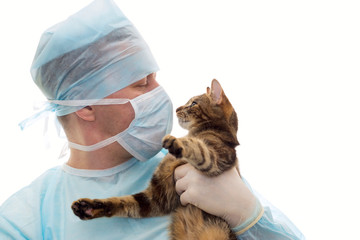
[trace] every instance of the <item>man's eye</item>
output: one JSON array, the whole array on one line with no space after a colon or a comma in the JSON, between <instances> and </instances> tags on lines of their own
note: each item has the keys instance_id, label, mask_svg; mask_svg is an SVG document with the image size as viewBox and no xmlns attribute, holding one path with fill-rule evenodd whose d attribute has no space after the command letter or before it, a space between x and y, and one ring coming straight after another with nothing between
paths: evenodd
<instances>
[{"instance_id":1,"label":"man's eye","mask_svg":"<svg viewBox=\"0 0 360 240\"><path fill-rule=\"evenodd\" d=\"M148 80L145 80L139 84L138 85L137 87L146 87L148 84Z\"/></svg>"}]
</instances>

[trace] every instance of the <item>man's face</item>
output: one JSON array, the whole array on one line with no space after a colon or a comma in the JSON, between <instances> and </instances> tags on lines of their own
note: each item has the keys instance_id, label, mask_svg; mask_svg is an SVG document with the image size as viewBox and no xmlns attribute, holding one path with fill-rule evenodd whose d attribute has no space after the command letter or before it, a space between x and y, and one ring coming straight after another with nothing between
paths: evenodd
<instances>
[{"instance_id":1,"label":"man's face","mask_svg":"<svg viewBox=\"0 0 360 240\"><path fill-rule=\"evenodd\" d=\"M117 134L125 130L130 124L135 117L135 113L133 108L130 102L125 104L111 105L96 106L96 118L102 128L104 133L109 135L109 137ZM107 98L120 98L133 99L137 97L154 89L159 86L158 82L156 80L156 73L152 73L146 77L116 92L106 97Z\"/></svg>"}]
</instances>

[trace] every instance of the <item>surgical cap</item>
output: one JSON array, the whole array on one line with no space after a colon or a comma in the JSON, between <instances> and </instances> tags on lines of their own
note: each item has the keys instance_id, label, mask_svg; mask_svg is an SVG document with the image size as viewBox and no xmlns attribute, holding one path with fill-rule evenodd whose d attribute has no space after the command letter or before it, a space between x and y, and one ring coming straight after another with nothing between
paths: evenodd
<instances>
[{"instance_id":1,"label":"surgical cap","mask_svg":"<svg viewBox=\"0 0 360 240\"><path fill-rule=\"evenodd\" d=\"M55 111L57 116L63 116L78 110L86 106L74 106L62 105L61 101L86 100L96 100L101 99L145 77L149 74L159 70L148 46L134 26L124 15L112 0L96 0L64 21L59 23L45 31L42 35L31 67L31 75L35 83L50 102L42 111ZM38 114L19 124L22 128L39 116ZM51 103L54 99L57 104Z\"/></svg>"}]
</instances>

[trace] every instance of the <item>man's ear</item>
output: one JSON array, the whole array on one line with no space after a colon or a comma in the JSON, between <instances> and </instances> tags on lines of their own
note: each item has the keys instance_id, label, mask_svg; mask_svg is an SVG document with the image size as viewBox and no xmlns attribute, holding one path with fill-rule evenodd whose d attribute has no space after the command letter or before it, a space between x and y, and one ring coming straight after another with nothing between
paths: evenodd
<instances>
[{"instance_id":1,"label":"man's ear","mask_svg":"<svg viewBox=\"0 0 360 240\"><path fill-rule=\"evenodd\" d=\"M76 115L80 118L85 121L91 121L89 122L95 121L95 110L94 108L90 106L87 106L75 112Z\"/></svg>"}]
</instances>

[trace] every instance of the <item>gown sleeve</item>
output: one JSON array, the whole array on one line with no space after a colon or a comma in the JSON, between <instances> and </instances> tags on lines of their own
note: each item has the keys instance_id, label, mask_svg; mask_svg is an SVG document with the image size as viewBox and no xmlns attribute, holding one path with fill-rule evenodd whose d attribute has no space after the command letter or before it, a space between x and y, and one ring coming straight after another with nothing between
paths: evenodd
<instances>
[{"instance_id":1,"label":"gown sleeve","mask_svg":"<svg viewBox=\"0 0 360 240\"><path fill-rule=\"evenodd\" d=\"M24 240L26 239L24 235L22 233L20 229L13 225L7 219L0 215L0 239L5 240L11 240L15 239Z\"/></svg>"},{"instance_id":2,"label":"gown sleeve","mask_svg":"<svg viewBox=\"0 0 360 240\"><path fill-rule=\"evenodd\" d=\"M297 228L280 210L275 207L269 202L259 194L252 190L250 186L244 178L243 180L245 183L258 199L263 207L262 217L250 228L237 236L238 240L293 240L305 240L304 236Z\"/></svg>"},{"instance_id":3,"label":"gown sleeve","mask_svg":"<svg viewBox=\"0 0 360 240\"><path fill-rule=\"evenodd\" d=\"M41 229L40 208L40 204L39 202L41 194L35 194L39 193L35 188L26 187L12 196L3 203L0 207L0 240L8 240L38 239L42 239Z\"/></svg>"}]
</instances>

